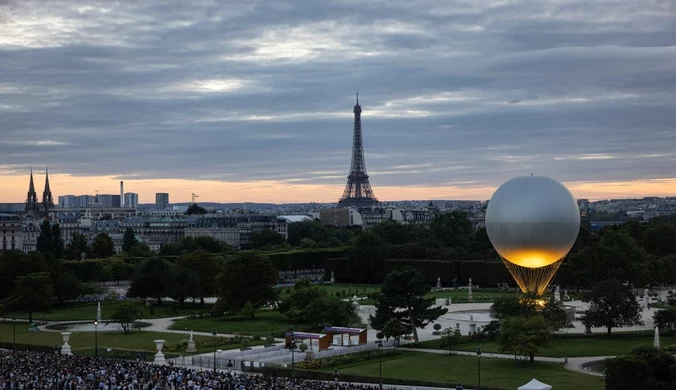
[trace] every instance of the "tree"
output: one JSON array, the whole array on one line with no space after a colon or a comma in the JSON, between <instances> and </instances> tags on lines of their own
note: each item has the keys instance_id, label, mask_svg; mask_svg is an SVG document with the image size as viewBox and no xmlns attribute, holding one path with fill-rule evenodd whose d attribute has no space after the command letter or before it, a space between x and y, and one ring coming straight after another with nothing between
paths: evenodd
<instances>
[{"instance_id":1,"label":"tree","mask_svg":"<svg viewBox=\"0 0 676 390\"><path fill-rule=\"evenodd\" d=\"M32 252L25 254L17 250L11 251L0 252L0 300L4 299L10 296L14 288L15 281L20 277L35 273L49 272L49 268L46 263L42 254L38 252Z\"/></svg>"},{"instance_id":2,"label":"tree","mask_svg":"<svg viewBox=\"0 0 676 390\"><path fill-rule=\"evenodd\" d=\"M59 223L52 226L51 231L52 246L51 251L54 255L54 259L62 259L64 255L64 243Z\"/></svg>"},{"instance_id":3,"label":"tree","mask_svg":"<svg viewBox=\"0 0 676 390\"><path fill-rule=\"evenodd\" d=\"M111 257L114 253L114 245L113 241L109 235L105 233L99 233L94 239L93 244L92 251L95 258L106 258Z\"/></svg>"},{"instance_id":4,"label":"tree","mask_svg":"<svg viewBox=\"0 0 676 390\"><path fill-rule=\"evenodd\" d=\"M561 302L551 299L545 301L544 305L541 305L541 298L531 292L530 294L501 296L495 299L491 307L491 316L499 320L503 320L512 317L518 317L531 318L537 315L542 315L551 325L556 330L570 326L571 324L568 320L564 309Z\"/></svg>"},{"instance_id":5,"label":"tree","mask_svg":"<svg viewBox=\"0 0 676 390\"><path fill-rule=\"evenodd\" d=\"M648 383L652 380L651 370L647 362L638 356L627 355L614 358L605 359L605 389L610 390L630 390L648 388Z\"/></svg>"},{"instance_id":6,"label":"tree","mask_svg":"<svg viewBox=\"0 0 676 390\"><path fill-rule=\"evenodd\" d=\"M169 264L162 258L153 257L145 261L135 270L132 281L127 293L127 297L134 298L143 298L141 299L154 298L157 300L158 306L162 303L161 298L167 296L168 291L169 273Z\"/></svg>"},{"instance_id":7,"label":"tree","mask_svg":"<svg viewBox=\"0 0 676 390\"><path fill-rule=\"evenodd\" d=\"M201 207L195 203L193 203L193 204L189 206L185 214L188 215L203 215L207 213L206 209L202 207Z\"/></svg>"},{"instance_id":8,"label":"tree","mask_svg":"<svg viewBox=\"0 0 676 390\"><path fill-rule=\"evenodd\" d=\"M217 291L217 277L221 267L213 254L200 249L193 252L181 255L177 260L176 264L185 269L193 270L197 275L199 279L200 289L194 291L201 293L195 298L200 298L201 306L204 307L204 298L210 296L215 296Z\"/></svg>"},{"instance_id":9,"label":"tree","mask_svg":"<svg viewBox=\"0 0 676 390\"><path fill-rule=\"evenodd\" d=\"M66 246L65 253L65 258L71 260L82 260L83 255L88 256L90 252L88 245L87 238L83 235L77 232L72 235L70 243Z\"/></svg>"},{"instance_id":10,"label":"tree","mask_svg":"<svg viewBox=\"0 0 676 390\"><path fill-rule=\"evenodd\" d=\"M360 323L360 318L357 314L354 306L351 302L342 300L335 296L326 295L314 299L305 307L298 311L296 317L299 322L309 325L312 329L319 330L327 326L353 326Z\"/></svg>"},{"instance_id":11,"label":"tree","mask_svg":"<svg viewBox=\"0 0 676 390\"><path fill-rule=\"evenodd\" d=\"M284 236L276 232L269 229L265 229L258 232L251 233L249 240L249 246L253 249L257 249L262 248L268 246L273 246L285 244L286 240Z\"/></svg>"},{"instance_id":12,"label":"tree","mask_svg":"<svg viewBox=\"0 0 676 390\"><path fill-rule=\"evenodd\" d=\"M642 309L629 288L618 281L612 279L601 282L594 286L586 299L590 304L583 319L583 324L588 327L605 327L610 336L612 328L639 325L643 325L641 318Z\"/></svg>"},{"instance_id":13,"label":"tree","mask_svg":"<svg viewBox=\"0 0 676 390\"><path fill-rule=\"evenodd\" d=\"M218 278L218 299L215 310L223 312L237 313L241 311L248 300L257 307L275 300L277 295L274 285L278 282L278 273L267 256L257 251L250 251L246 252L240 252L226 261Z\"/></svg>"},{"instance_id":14,"label":"tree","mask_svg":"<svg viewBox=\"0 0 676 390\"><path fill-rule=\"evenodd\" d=\"M425 294L431 290L431 286L425 282L423 274L411 267L403 267L403 268L391 271L383 284L380 294L376 296L378 309L375 316L370 316L371 324L386 323L391 317L395 317L410 328L416 343L420 341L416 329L423 328L446 313L447 309L434 306L434 298L424 298ZM380 316L387 317L387 321L377 318Z\"/></svg>"},{"instance_id":15,"label":"tree","mask_svg":"<svg viewBox=\"0 0 676 390\"><path fill-rule=\"evenodd\" d=\"M392 338L399 341L400 337L408 333L409 333L410 327L395 317L390 317L384 324L381 330L381 332L387 341Z\"/></svg>"},{"instance_id":16,"label":"tree","mask_svg":"<svg viewBox=\"0 0 676 390\"><path fill-rule=\"evenodd\" d=\"M130 227L125 230L123 237L122 250L127 253L129 253L133 247L137 246L139 243L137 239L134 230Z\"/></svg>"},{"instance_id":17,"label":"tree","mask_svg":"<svg viewBox=\"0 0 676 390\"><path fill-rule=\"evenodd\" d=\"M255 308L251 302L252 301L247 301L244 306L239 313L246 321L255 319L256 307Z\"/></svg>"},{"instance_id":18,"label":"tree","mask_svg":"<svg viewBox=\"0 0 676 390\"><path fill-rule=\"evenodd\" d=\"M54 243L53 242L52 232L52 228L51 224L49 220L44 220L40 226L40 231L39 235L37 239L36 248L37 251L43 254L53 252Z\"/></svg>"},{"instance_id":19,"label":"tree","mask_svg":"<svg viewBox=\"0 0 676 390\"><path fill-rule=\"evenodd\" d=\"M58 272L53 282L53 293L59 304L61 304L69 300L73 300L79 297L82 289L80 280L71 273L67 272Z\"/></svg>"},{"instance_id":20,"label":"tree","mask_svg":"<svg viewBox=\"0 0 676 390\"><path fill-rule=\"evenodd\" d=\"M133 267L129 264L125 263L122 259L117 258L113 258L106 262L107 273L110 275L111 279L118 282L118 285L120 280L128 280L132 278L133 272Z\"/></svg>"},{"instance_id":21,"label":"tree","mask_svg":"<svg viewBox=\"0 0 676 390\"><path fill-rule=\"evenodd\" d=\"M466 212L460 211L451 211L453 212L439 214L431 221L430 229L436 238L436 239L450 247L466 247L473 233L471 222L469 220Z\"/></svg>"},{"instance_id":22,"label":"tree","mask_svg":"<svg viewBox=\"0 0 676 390\"><path fill-rule=\"evenodd\" d=\"M376 271L380 266L384 256L385 246L380 237L370 232L365 232L355 238L348 252L349 263L348 264L350 272L358 282L367 282L371 281Z\"/></svg>"},{"instance_id":23,"label":"tree","mask_svg":"<svg viewBox=\"0 0 676 390\"><path fill-rule=\"evenodd\" d=\"M498 337L498 350L501 352L514 354L516 360L524 363L529 359L533 364L535 355L541 348L551 348L555 345L554 330L550 323L540 314L530 318L520 317L509 317L501 321L501 330Z\"/></svg>"},{"instance_id":24,"label":"tree","mask_svg":"<svg viewBox=\"0 0 676 390\"><path fill-rule=\"evenodd\" d=\"M625 390L640 388L662 390L672 389L676 388L676 359L672 354L651 346L644 345L634 348L628 355L622 356L612 359L607 359L605 363L606 367L606 389L615 390Z\"/></svg>"},{"instance_id":25,"label":"tree","mask_svg":"<svg viewBox=\"0 0 676 390\"><path fill-rule=\"evenodd\" d=\"M676 327L676 308L672 307L668 307L668 308L660 310L654 313L653 318L656 326L663 330L667 330L672 333Z\"/></svg>"},{"instance_id":26,"label":"tree","mask_svg":"<svg viewBox=\"0 0 676 390\"><path fill-rule=\"evenodd\" d=\"M202 289L199 275L191 269L181 267L177 265L170 266L168 289L168 296L179 303L181 307L183 307L186 299L202 297L204 295Z\"/></svg>"},{"instance_id":27,"label":"tree","mask_svg":"<svg viewBox=\"0 0 676 390\"><path fill-rule=\"evenodd\" d=\"M676 253L676 227L670 223L663 223L645 230L642 237L643 245L646 252L660 256L670 255Z\"/></svg>"},{"instance_id":28,"label":"tree","mask_svg":"<svg viewBox=\"0 0 676 390\"><path fill-rule=\"evenodd\" d=\"M120 324L125 334L128 334L131 329L132 324L141 317L143 312L142 308L138 303L132 302L124 302L114 306L114 309L111 315L112 322Z\"/></svg>"},{"instance_id":29,"label":"tree","mask_svg":"<svg viewBox=\"0 0 676 390\"><path fill-rule=\"evenodd\" d=\"M51 299L53 294L52 283L48 272L41 272L39 273L33 273L23 276L19 276L16 280L11 294L6 300L5 307L11 311L21 311L29 313L29 323L32 322L32 314L35 312L49 311L51 306Z\"/></svg>"},{"instance_id":30,"label":"tree","mask_svg":"<svg viewBox=\"0 0 676 390\"><path fill-rule=\"evenodd\" d=\"M608 279L615 279L623 281L629 281L635 284L641 284L648 282L646 254L633 238L625 231L610 230L603 234L599 241L592 246L573 255L568 261L567 269L571 271L572 277L575 283L580 286L592 286L596 281Z\"/></svg>"},{"instance_id":31,"label":"tree","mask_svg":"<svg viewBox=\"0 0 676 390\"><path fill-rule=\"evenodd\" d=\"M327 291L321 287L312 285L308 279L303 279L295 283L293 291L289 295L289 296L280 303L279 308L280 313L287 315L291 319L297 321L301 321L301 318L305 318L305 314L302 312L314 301L328 295Z\"/></svg>"}]
</instances>

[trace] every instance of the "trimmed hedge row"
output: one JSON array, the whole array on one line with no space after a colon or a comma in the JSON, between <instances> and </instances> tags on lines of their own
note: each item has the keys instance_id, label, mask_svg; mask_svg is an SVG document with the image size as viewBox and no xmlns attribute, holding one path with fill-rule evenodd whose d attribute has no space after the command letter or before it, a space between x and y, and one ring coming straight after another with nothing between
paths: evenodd
<instances>
[{"instance_id":1,"label":"trimmed hedge row","mask_svg":"<svg viewBox=\"0 0 676 390\"><path fill-rule=\"evenodd\" d=\"M330 258L343 257L347 255L347 248L332 248L330 249L316 249L300 251L292 251L267 254L273 264L277 270L284 270L305 269L320 268L325 266L325 261Z\"/></svg>"},{"instance_id":2,"label":"trimmed hedge row","mask_svg":"<svg viewBox=\"0 0 676 390\"><path fill-rule=\"evenodd\" d=\"M372 282L384 281L390 271L406 266L415 268L424 274L427 282L434 284L440 277L446 284L457 276L462 283L467 283L469 278L473 279L474 284L483 285L512 282L512 279L501 260L455 260L451 261L441 260L401 259L384 260L374 276ZM349 269L349 259L344 257L325 260L325 265L328 274L333 271L337 281L344 283L354 282L354 278Z\"/></svg>"},{"instance_id":3,"label":"trimmed hedge row","mask_svg":"<svg viewBox=\"0 0 676 390\"><path fill-rule=\"evenodd\" d=\"M454 388L457 384L457 382L452 383L448 382L439 382L415 380L391 378L384 378L384 381L389 385L421 386L443 388ZM327 372L308 370L296 369L295 372L296 377L310 380L333 381L333 373ZM379 377L340 373L339 382L378 384ZM292 370L288 368L276 367L264 367L255 371L260 371L263 375L281 377L292 377ZM482 390L508 390L503 388L497 388L482 386ZM477 388L479 387L471 384L462 384L466 388Z\"/></svg>"}]
</instances>

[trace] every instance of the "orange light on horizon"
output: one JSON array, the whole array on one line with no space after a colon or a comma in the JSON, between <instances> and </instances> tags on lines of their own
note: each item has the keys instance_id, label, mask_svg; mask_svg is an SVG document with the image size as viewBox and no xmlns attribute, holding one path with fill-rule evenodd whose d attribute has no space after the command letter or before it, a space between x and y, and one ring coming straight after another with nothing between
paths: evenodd
<instances>
[{"instance_id":1,"label":"orange light on horizon","mask_svg":"<svg viewBox=\"0 0 676 390\"><path fill-rule=\"evenodd\" d=\"M124 179L126 191L138 193L140 203L154 203L156 192L169 192L171 203L190 202L193 192L198 194L201 202L240 203L244 202L267 203L305 203L316 202L323 203L336 202L342 194L345 184L302 184L286 181L254 181L226 182L210 180L164 179L125 179L118 176L75 176L68 174L50 173L50 185L56 201L57 196L70 194L74 195L89 194L94 195L97 189L99 193L119 194L119 181ZM586 198L591 200L617 198L639 198L647 196L676 196L676 178L656 179L619 182L572 182L564 183L577 198ZM383 186L378 184L376 177L371 183L376 196L382 201L443 199L466 200L488 200L498 186L465 186L461 185L431 186ZM29 178L27 175L0 175L0 203L19 203L25 201ZM44 173L34 172L36 191L40 196L44 182Z\"/></svg>"}]
</instances>

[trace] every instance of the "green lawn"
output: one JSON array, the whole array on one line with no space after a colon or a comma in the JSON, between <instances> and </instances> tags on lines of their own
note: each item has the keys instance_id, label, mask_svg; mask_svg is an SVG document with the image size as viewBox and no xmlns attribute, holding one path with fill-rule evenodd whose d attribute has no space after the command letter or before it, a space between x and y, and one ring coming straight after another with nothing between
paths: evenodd
<instances>
[{"instance_id":1,"label":"green lawn","mask_svg":"<svg viewBox=\"0 0 676 390\"><path fill-rule=\"evenodd\" d=\"M33 313L33 319L43 321L68 321L95 320L97 311L97 302L90 303L82 303L75 305L70 305L59 307L54 307L50 313ZM199 304L185 303L183 307L174 302L165 302L161 305L157 305L156 302L152 302L152 306L144 308L143 318L153 318L174 317L189 314L200 311ZM101 308L102 319L110 319L114 306L120 304L122 301L101 301ZM28 313L17 313L16 318L28 319ZM211 311L211 305L205 305L205 311ZM11 318L13 314L7 314L7 318Z\"/></svg>"},{"instance_id":2,"label":"green lawn","mask_svg":"<svg viewBox=\"0 0 676 390\"><path fill-rule=\"evenodd\" d=\"M559 364L538 362L524 366L518 365L513 359L481 358L481 386L514 389L528 382L534 378L551 385L554 389L561 390L594 389L603 388L603 380L598 377L566 370ZM451 387L459 382L463 384L477 384L477 359L473 357L461 356L457 355L453 356L411 352L406 352L399 355L384 359L382 363L383 377L383 382L387 383L387 378L431 381L445 383ZM327 368L325 372L331 372L337 368L340 373L345 373L370 376L377 380L379 369L379 360L356 363L343 366Z\"/></svg>"},{"instance_id":3,"label":"green lawn","mask_svg":"<svg viewBox=\"0 0 676 390\"><path fill-rule=\"evenodd\" d=\"M190 335L147 331L131 331L130 333L102 331L97 333L99 348L126 349L130 350L151 351L155 349L154 339L165 339L165 348L174 347L189 339ZM62 337L59 332L28 332L28 325L24 323L16 323L16 340L17 344L50 346L63 344ZM75 332L71 334L69 343L74 351L80 349L92 349L95 345L95 332ZM0 342L13 343L13 325L9 323L0 323ZM192 338L197 342L211 342L213 337L196 335ZM229 345L217 343L217 348L222 349L239 348L240 344ZM201 352L209 352L214 347L203 347ZM250 345L260 345L262 342L254 342Z\"/></svg>"},{"instance_id":4,"label":"green lawn","mask_svg":"<svg viewBox=\"0 0 676 390\"><path fill-rule=\"evenodd\" d=\"M652 345L653 341L652 337L611 337L604 337L561 339L561 343L556 349L542 350L536 356L559 357L604 356L613 356L627 353L635 347L642 345ZM498 349L497 342L492 341L490 342L475 342L459 344L453 347L454 350L465 351L475 351L479 346L483 352L498 353ZM672 344L676 344L676 336L665 336L661 338L661 345L665 346ZM438 348L438 340L431 340L420 343L420 348Z\"/></svg>"},{"instance_id":5,"label":"green lawn","mask_svg":"<svg viewBox=\"0 0 676 390\"><path fill-rule=\"evenodd\" d=\"M254 320L245 320L239 315L233 316L194 318L179 319L170 328L176 330L190 330L208 332L215 330L220 333L243 335L249 335L265 337L270 336L280 337L282 332L291 329L299 329L301 326L293 322L284 315L276 311L271 311L267 310L258 312Z\"/></svg>"}]
</instances>

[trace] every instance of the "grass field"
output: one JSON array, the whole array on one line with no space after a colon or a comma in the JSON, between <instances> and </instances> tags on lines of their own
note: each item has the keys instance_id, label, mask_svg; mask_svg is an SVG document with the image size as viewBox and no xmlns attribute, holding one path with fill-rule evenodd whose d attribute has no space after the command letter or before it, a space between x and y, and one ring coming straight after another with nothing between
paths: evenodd
<instances>
[{"instance_id":1,"label":"grass field","mask_svg":"<svg viewBox=\"0 0 676 390\"><path fill-rule=\"evenodd\" d=\"M98 348L108 348L147 351L153 351L155 347L154 340L165 339L165 347L171 347L188 340L190 335L147 331L141 331L133 331L128 334L121 332L100 332L96 335L92 332L75 332L71 334L69 343L73 350L84 349L92 349L95 345L95 337L98 337ZM64 344L60 332L29 332L27 323L16 323L16 344L51 346ZM13 343L13 325L9 323L0 323L0 342ZM197 342L203 341L208 342L213 341L212 337L195 335L193 339ZM239 348L240 344L232 345L221 345L217 344L217 348L222 349ZM205 347L202 352L211 351L213 347ZM259 345L263 342L255 342L251 345Z\"/></svg>"},{"instance_id":2,"label":"grass field","mask_svg":"<svg viewBox=\"0 0 676 390\"><path fill-rule=\"evenodd\" d=\"M96 318L97 306L97 302L73 304L61 307L55 306L50 313L42 313L44 312L33 313L33 319L41 321L70 321L93 320ZM173 302L165 302L161 305L156 305L155 301L151 307L144 307L143 319L181 316L200 311L199 304L184 303L184 308ZM115 305L122 303L121 301L101 301L101 308L102 319L109 319L113 311ZM16 318L28 319L28 313L15 313ZM206 304L203 311L211 311L211 305ZM13 314L7 314L7 318L11 318Z\"/></svg>"},{"instance_id":3,"label":"grass field","mask_svg":"<svg viewBox=\"0 0 676 390\"><path fill-rule=\"evenodd\" d=\"M242 335L250 335L266 337L271 336L279 337L283 331L291 329L298 329L299 325L291 321L284 315L276 311L266 311L257 312L255 320L246 321L241 316L207 317L194 319L188 318L175 321L171 328L175 330L190 330L208 332L215 330L220 333Z\"/></svg>"},{"instance_id":4,"label":"grass field","mask_svg":"<svg viewBox=\"0 0 676 390\"><path fill-rule=\"evenodd\" d=\"M558 390L597 389L603 388L603 380L598 377L566 370L561 364L537 362L524 367L519 365L513 359L481 358L481 386L514 389L528 382L534 377ZM411 352L408 352L382 360L383 382L387 383L387 378L432 381L446 383L452 388L459 382L463 384L477 384L478 365L477 358L457 355L451 356ZM379 360L372 360L336 367L327 368L325 371L330 372L337 368L340 373L345 373L370 376L377 380L379 372Z\"/></svg>"},{"instance_id":5,"label":"grass field","mask_svg":"<svg viewBox=\"0 0 676 390\"><path fill-rule=\"evenodd\" d=\"M536 356L557 357L605 356L613 356L627 353L632 349L641 345L653 345L653 337L611 337L578 338L568 339L561 339L561 343L556 349L542 350ZM465 343L454 346L452 350L465 351L475 351L479 346L483 352L498 353L498 344L494 341L489 342L479 342ZM420 343L420 348L427 348L438 349L438 340L431 340ZM676 336L665 336L661 338L661 345L676 344Z\"/></svg>"}]
</instances>

